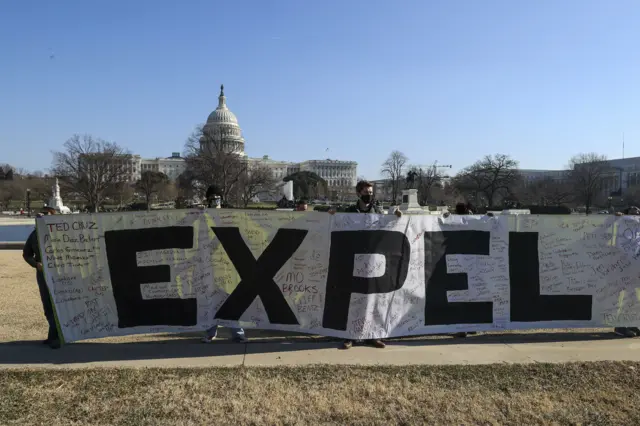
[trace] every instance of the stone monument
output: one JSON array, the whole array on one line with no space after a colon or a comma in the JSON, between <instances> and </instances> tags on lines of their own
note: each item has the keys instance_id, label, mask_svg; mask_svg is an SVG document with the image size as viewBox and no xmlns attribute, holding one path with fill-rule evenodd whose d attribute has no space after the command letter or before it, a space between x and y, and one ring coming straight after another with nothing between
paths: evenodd
<instances>
[{"instance_id":1,"label":"stone monument","mask_svg":"<svg viewBox=\"0 0 640 426\"><path fill-rule=\"evenodd\" d=\"M398 208L403 214L425 214L425 212L419 204L417 200L417 189L408 189L402 191L402 202ZM389 214L393 214L395 211L395 209L389 209Z\"/></svg>"},{"instance_id":2,"label":"stone monument","mask_svg":"<svg viewBox=\"0 0 640 426\"><path fill-rule=\"evenodd\" d=\"M293 187L293 181L287 181L281 188L281 192L283 196L287 198L287 200L292 201L294 200Z\"/></svg>"},{"instance_id":3,"label":"stone monument","mask_svg":"<svg viewBox=\"0 0 640 426\"><path fill-rule=\"evenodd\" d=\"M71 213L70 209L66 206L64 206L60 195L60 189L58 181L58 178L55 179L55 184L52 188L52 196L49 201L48 206L51 207L61 214L66 214Z\"/></svg>"}]
</instances>

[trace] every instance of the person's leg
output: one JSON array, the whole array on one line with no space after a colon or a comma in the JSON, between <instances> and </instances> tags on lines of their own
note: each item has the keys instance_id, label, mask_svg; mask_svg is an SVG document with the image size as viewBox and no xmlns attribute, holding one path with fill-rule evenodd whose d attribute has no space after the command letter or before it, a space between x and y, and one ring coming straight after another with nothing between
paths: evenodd
<instances>
[{"instance_id":1,"label":"person's leg","mask_svg":"<svg viewBox=\"0 0 640 426\"><path fill-rule=\"evenodd\" d=\"M206 330L206 335L200 340L204 343L209 343L213 341L217 336L217 334L218 326L216 325Z\"/></svg>"},{"instance_id":2,"label":"person's leg","mask_svg":"<svg viewBox=\"0 0 640 426\"><path fill-rule=\"evenodd\" d=\"M232 337L232 341L233 340L237 342L244 342L247 340L245 334L244 330L241 328L231 328Z\"/></svg>"},{"instance_id":3,"label":"person's leg","mask_svg":"<svg viewBox=\"0 0 640 426\"><path fill-rule=\"evenodd\" d=\"M348 339L343 341L342 346L343 349L350 349L353 345L353 340L348 340Z\"/></svg>"},{"instance_id":4,"label":"person's leg","mask_svg":"<svg viewBox=\"0 0 640 426\"><path fill-rule=\"evenodd\" d=\"M617 335L628 338L635 337L638 335L634 331L629 328L625 327L618 327L614 328L614 333Z\"/></svg>"},{"instance_id":5,"label":"person's leg","mask_svg":"<svg viewBox=\"0 0 640 426\"><path fill-rule=\"evenodd\" d=\"M36 276L40 295L44 313L48 323L48 332L47 339L43 342L56 349L60 347L60 343L57 330L52 302L46 283L45 279L42 273L37 273Z\"/></svg>"},{"instance_id":6,"label":"person's leg","mask_svg":"<svg viewBox=\"0 0 640 426\"><path fill-rule=\"evenodd\" d=\"M364 341L366 345L372 346L376 348L381 348L381 349L386 347L386 345L382 340L378 339L368 339Z\"/></svg>"}]
</instances>

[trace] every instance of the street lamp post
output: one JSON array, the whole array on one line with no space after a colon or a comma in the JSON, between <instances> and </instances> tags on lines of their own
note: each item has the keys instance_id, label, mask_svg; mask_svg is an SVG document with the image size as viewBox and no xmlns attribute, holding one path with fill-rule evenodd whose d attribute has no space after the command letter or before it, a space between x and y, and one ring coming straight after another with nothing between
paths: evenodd
<instances>
[{"instance_id":1,"label":"street lamp post","mask_svg":"<svg viewBox=\"0 0 640 426\"><path fill-rule=\"evenodd\" d=\"M31 217L31 213L30 202L31 204L30 192L31 192L29 188L27 188L26 191L26 205L28 217Z\"/></svg>"}]
</instances>

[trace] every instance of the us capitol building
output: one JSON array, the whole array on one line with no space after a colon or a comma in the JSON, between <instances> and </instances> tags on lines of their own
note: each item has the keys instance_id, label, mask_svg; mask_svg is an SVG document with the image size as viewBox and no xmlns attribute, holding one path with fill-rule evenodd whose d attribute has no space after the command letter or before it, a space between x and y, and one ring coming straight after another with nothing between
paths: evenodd
<instances>
[{"instance_id":1,"label":"us capitol building","mask_svg":"<svg viewBox=\"0 0 640 426\"><path fill-rule=\"evenodd\" d=\"M200 141L201 145L212 142L225 144L238 154L246 158L251 166L266 166L272 171L275 178L281 180L290 174L302 171L308 171L317 174L327 182L330 191L346 191L350 193L354 193L357 177L357 163L353 161L325 160L308 160L301 162L278 161L272 159L267 155L257 158L249 158L245 152L245 141L242 135L242 131L235 115L227 106L224 91L224 86L221 86L218 105L216 109L210 114L203 128L203 136Z\"/></svg>"}]
</instances>

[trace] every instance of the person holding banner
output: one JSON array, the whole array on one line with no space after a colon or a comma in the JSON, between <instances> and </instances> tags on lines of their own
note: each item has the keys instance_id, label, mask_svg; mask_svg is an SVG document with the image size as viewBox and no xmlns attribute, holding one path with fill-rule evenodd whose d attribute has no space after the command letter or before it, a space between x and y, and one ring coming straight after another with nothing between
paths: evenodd
<instances>
[{"instance_id":1,"label":"person holding banner","mask_svg":"<svg viewBox=\"0 0 640 426\"><path fill-rule=\"evenodd\" d=\"M221 208L222 204L222 198L220 195L221 191L214 185L211 185L207 190L206 194L207 204L209 208ZM241 328L231 328L232 336L232 341L240 343L245 342L246 338L244 330ZM204 343L210 343L217 338L217 334L218 326L216 325L207 330L205 336L200 340Z\"/></svg>"},{"instance_id":2,"label":"person holding banner","mask_svg":"<svg viewBox=\"0 0 640 426\"><path fill-rule=\"evenodd\" d=\"M370 213L379 214L385 214L379 204L375 201L373 191L373 184L364 180L358 182L356 186L356 192L358 199L355 204L348 207L344 212L353 213L362 213L366 214ZM378 348L385 348L386 344L381 339L366 339L363 343ZM350 349L353 345L354 341L349 339L343 341L342 349ZM397 209L394 213L397 217L402 217L402 212ZM329 210L329 214L336 214L335 209Z\"/></svg>"},{"instance_id":3,"label":"person holding banner","mask_svg":"<svg viewBox=\"0 0 640 426\"><path fill-rule=\"evenodd\" d=\"M29 265L36 269L36 278L45 316L48 323L48 334L47 339L42 342L53 349L57 349L61 347L57 329L52 301L43 272L43 267L36 230L33 230L29 236L23 248L23 258ZM42 215L52 215L56 213L55 209L45 206L42 210L38 217Z\"/></svg>"},{"instance_id":4,"label":"person holding banner","mask_svg":"<svg viewBox=\"0 0 640 426\"><path fill-rule=\"evenodd\" d=\"M306 199L301 199L297 202L296 207L296 211L307 211L308 209L308 204Z\"/></svg>"}]
</instances>

